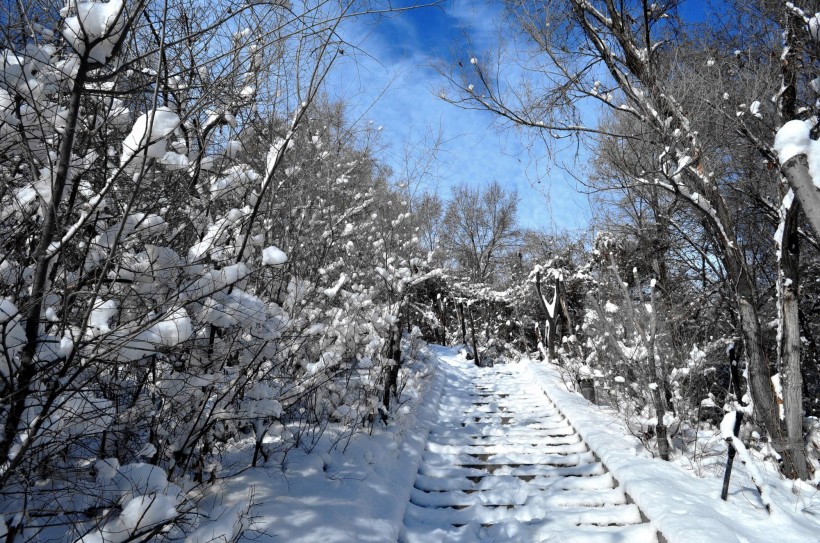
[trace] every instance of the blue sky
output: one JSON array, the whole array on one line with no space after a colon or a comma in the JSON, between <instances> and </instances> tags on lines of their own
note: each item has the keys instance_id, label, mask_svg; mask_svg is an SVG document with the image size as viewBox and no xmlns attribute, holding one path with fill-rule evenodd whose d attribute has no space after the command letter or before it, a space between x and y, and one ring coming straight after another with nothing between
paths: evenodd
<instances>
[{"instance_id":1,"label":"blue sky","mask_svg":"<svg viewBox=\"0 0 820 543\"><path fill-rule=\"evenodd\" d=\"M448 196L452 187L462 182L480 185L496 180L520 194L519 218L522 226L557 231L587 227L591 219L590 205L583 188L572 176L583 178L587 154L569 142L548 158L543 144L533 144L533 139L520 131L500 128L493 116L485 112L462 110L441 100L437 95L444 83L432 65L443 60L468 62L471 57L480 58L496 46L501 10L500 2L488 0L446 0L435 6L419 8L386 17L356 19L342 30L343 37L356 46L337 69L333 82L334 91L349 103L351 117L383 127L382 136L387 148L382 156L399 173L410 148L418 157L437 135L443 143L425 180L426 188ZM689 21L703 20L705 16L704 0L690 0L682 4L681 13ZM413 4L413 0L400 0L392 6ZM472 50L467 50L464 34L469 35Z\"/></svg>"},{"instance_id":2,"label":"blue sky","mask_svg":"<svg viewBox=\"0 0 820 543\"><path fill-rule=\"evenodd\" d=\"M545 151L540 145L530 146L530 140L519 131L498 129L491 114L462 110L441 100L437 93L444 83L431 65L439 60L452 58L454 52L466 64L473 55L479 57L494 46L500 7L496 4L480 0L449 0L436 7L420 8L378 20L357 20L344 29L343 36L358 47L337 69L331 88L351 105L349 111L351 117L383 127L382 136L387 148L382 156L397 171L401 171L408 148L414 148L415 155L424 154L424 147L437 137L443 142L425 182L428 189L437 191L444 196L449 195L451 187L463 182L480 185L496 180L505 186L517 190L520 197L519 218L522 226L558 230L586 227L590 219L589 203L571 176L544 158ZM469 35L475 50L467 51L462 37L465 31ZM570 162L570 156L558 156L559 160Z\"/></svg>"}]
</instances>

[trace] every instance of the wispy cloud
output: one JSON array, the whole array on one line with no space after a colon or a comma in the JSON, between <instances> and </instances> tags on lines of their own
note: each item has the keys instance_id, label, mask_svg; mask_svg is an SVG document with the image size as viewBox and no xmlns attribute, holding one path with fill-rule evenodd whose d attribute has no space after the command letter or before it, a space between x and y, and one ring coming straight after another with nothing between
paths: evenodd
<instances>
[{"instance_id":1,"label":"wispy cloud","mask_svg":"<svg viewBox=\"0 0 820 543\"><path fill-rule=\"evenodd\" d=\"M571 177L558 168L548 168L543 145L527 141L518 131L497 130L493 116L485 112L462 110L441 100L437 94L442 82L433 65L437 62L455 62L463 55L465 61L494 47L501 13L499 7L477 0L453 0L438 8L423 8L375 22L371 19L355 20L343 29L343 37L354 46L337 68L331 80L332 93L347 100L350 116L382 126L387 149L386 160L396 172L402 169L407 146L430 140L440 135L441 144L429 183L446 197L451 188L463 182L482 185L496 180L517 191L521 199L519 217L522 224L530 228L571 229L586 226L590 217L588 201L577 190ZM463 33L469 34L472 51L458 51L464 46Z\"/></svg>"}]
</instances>

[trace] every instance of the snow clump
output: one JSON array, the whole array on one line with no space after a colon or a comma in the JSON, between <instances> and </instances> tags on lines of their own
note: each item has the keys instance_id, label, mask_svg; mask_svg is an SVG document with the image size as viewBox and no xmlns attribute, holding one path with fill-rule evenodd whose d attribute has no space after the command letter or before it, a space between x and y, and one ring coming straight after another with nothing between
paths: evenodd
<instances>
[{"instance_id":1,"label":"snow clump","mask_svg":"<svg viewBox=\"0 0 820 543\"><path fill-rule=\"evenodd\" d=\"M281 265L287 262L288 258L286 254L276 246L270 246L262 250L263 252L262 257L264 265L274 266Z\"/></svg>"},{"instance_id":2,"label":"snow clump","mask_svg":"<svg viewBox=\"0 0 820 543\"><path fill-rule=\"evenodd\" d=\"M795 156L802 154L808 155L810 150L810 128L808 124L801 120L792 120L783 125L778 131L775 137L774 146L775 150L778 154L779 163L784 164Z\"/></svg>"},{"instance_id":3,"label":"snow clump","mask_svg":"<svg viewBox=\"0 0 820 543\"><path fill-rule=\"evenodd\" d=\"M810 174L816 188L820 189L820 142L811 139L810 134L812 125L808 121L793 120L788 122L779 129L775 137L774 146L775 150L778 154L778 159L781 165L797 155L803 154L807 156Z\"/></svg>"},{"instance_id":4,"label":"snow clump","mask_svg":"<svg viewBox=\"0 0 820 543\"><path fill-rule=\"evenodd\" d=\"M82 56L87 53L88 58L103 65L112 54L114 48L118 42L124 28L124 0L111 0L106 3L92 1L80 2L77 6L77 16L65 17L65 28L62 35L77 53ZM85 50L89 44L93 44L90 51Z\"/></svg>"},{"instance_id":5,"label":"snow clump","mask_svg":"<svg viewBox=\"0 0 820 543\"><path fill-rule=\"evenodd\" d=\"M166 153L166 138L176 130L180 123L180 117L168 107L163 106L142 115L135 122L131 132L123 142L123 150L121 161L122 165L139 152L145 152L149 158L163 159Z\"/></svg>"},{"instance_id":6,"label":"snow clump","mask_svg":"<svg viewBox=\"0 0 820 543\"><path fill-rule=\"evenodd\" d=\"M22 349L26 342L25 330L17 309L13 303L6 299L0 299L0 329L4 330L0 338L0 376L6 378L12 374L14 367L14 358Z\"/></svg>"},{"instance_id":7,"label":"snow clump","mask_svg":"<svg viewBox=\"0 0 820 543\"><path fill-rule=\"evenodd\" d=\"M808 23L809 31L811 36L814 41L820 41L820 13L816 13L813 17L811 17Z\"/></svg>"}]
</instances>

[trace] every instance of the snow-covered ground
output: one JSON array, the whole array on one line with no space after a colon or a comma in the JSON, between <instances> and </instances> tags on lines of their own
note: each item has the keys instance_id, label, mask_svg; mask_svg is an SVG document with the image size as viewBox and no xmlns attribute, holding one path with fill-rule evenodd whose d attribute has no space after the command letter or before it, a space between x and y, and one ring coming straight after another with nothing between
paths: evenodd
<instances>
[{"instance_id":1,"label":"snow-covered ground","mask_svg":"<svg viewBox=\"0 0 820 543\"><path fill-rule=\"evenodd\" d=\"M309 453L296 448L288 453L283 468L273 457L267 466L250 469L228 483L223 496L225 510L253 501L251 512L253 523L246 536L246 541L300 543L385 542L397 540L412 487L427 437L430 421L436 420L435 406L445 384L444 376L436 367L436 359L431 357L427 368L410 374L411 379L405 384L402 395L403 404L392 422L385 428L378 425L371 434L361 433L340 441L344 429L329 427ZM456 354L449 349L431 347L437 356ZM226 514L225 524L232 525L234 521Z\"/></svg>"},{"instance_id":2,"label":"snow-covered ground","mask_svg":"<svg viewBox=\"0 0 820 543\"><path fill-rule=\"evenodd\" d=\"M727 502L720 500L723 471L714 469L702 471L703 477L698 476L683 457L677 462L665 462L652 458L636 437L630 436L624 424L610 409L593 405L577 394L568 391L557 367L525 361L520 364L521 369L529 372L609 469L631 497L670 543L715 542L725 543L782 542L820 542L820 492L809 484L782 479L774 470L761 470L774 507L771 514L767 513L746 468L736 460ZM725 463L725 455L719 458Z\"/></svg>"},{"instance_id":3,"label":"snow-covered ground","mask_svg":"<svg viewBox=\"0 0 820 543\"><path fill-rule=\"evenodd\" d=\"M265 467L248 470L228 484L221 507L243 507L252 495L254 527L247 535L247 540L266 542L394 542L399 537L419 469L431 429L440 421L440 400L455 370L472 365L453 349L430 347L439 359L431 362L431 372L408 385L398 417L387 427L353 437L347 444L331 447L340 434L330 427L311 452L296 450L289 452L283 469L274 459ZM771 515L766 512L744 466L736 463L728 502L720 501L721 473L716 469L696 472L683 461L665 462L652 458L637 439L629 435L623 422L608 408L593 405L566 388L557 367L525 360L502 366L527 386L541 389L569 421L668 543L689 542L751 543L761 541L807 542L820 540L820 497L811 485L781 480L774 471L763 471L775 507ZM529 543L525 535L501 534L491 541L517 541ZM498 371L497 367L474 370L479 373Z\"/></svg>"},{"instance_id":4,"label":"snow-covered ground","mask_svg":"<svg viewBox=\"0 0 820 543\"><path fill-rule=\"evenodd\" d=\"M477 368L474 363L458 356L442 358L442 372L449 377L439 403L439 418L431 430L405 517L405 526L398 543L493 543L497 542L588 543L654 543L658 541L655 528L642 520L640 508L628 502L626 495L563 416L547 398L520 364L500 364L492 368Z\"/></svg>"}]
</instances>

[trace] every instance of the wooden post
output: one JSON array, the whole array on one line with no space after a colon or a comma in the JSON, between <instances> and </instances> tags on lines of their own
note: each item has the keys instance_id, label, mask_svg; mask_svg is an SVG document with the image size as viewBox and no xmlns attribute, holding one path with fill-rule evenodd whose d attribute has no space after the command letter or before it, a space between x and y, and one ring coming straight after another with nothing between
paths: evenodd
<instances>
[{"instance_id":1,"label":"wooden post","mask_svg":"<svg viewBox=\"0 0 820 543\"><path fill-rule=\"evenodd\" d=\"M734 460L736 453L735 447L730 442L729 444L728 457L724 476L722 492L721 493L721 499L725 501L727 500L729 484ZM742 412L737 412L733 432L733 433L736 438L739 434L740 428L742 422L743 414Z\"/></svg>"},{"instance_id":2,"label":"wooden post","mask_svg":"<svg viewBox=\"0 0 820 543\"><path fill-rule=\"evenodd\" d=\"M738 364L738 354L734 343L728 348L728 353L730 361L730 369L732 393L735 398L740 398L740 376ZM727 501L728 489L736 451L732 444L728 442L728 455L721 495L722 500ZM737 412L733 432L736 438L739 434L743 416L743 412Z\"/></svg>"}]
</instances>

